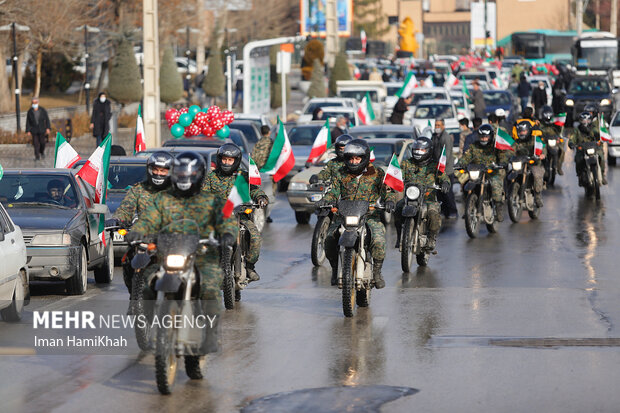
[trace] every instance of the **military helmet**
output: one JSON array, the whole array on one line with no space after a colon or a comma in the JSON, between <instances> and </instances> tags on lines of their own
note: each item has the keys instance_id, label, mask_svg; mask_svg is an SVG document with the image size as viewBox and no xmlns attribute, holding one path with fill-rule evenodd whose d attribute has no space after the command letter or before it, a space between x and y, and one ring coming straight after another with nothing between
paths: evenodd
<instances>
[{"instance_id":1,"label":"military helmet","mask_svg":"<svg viewBox=\"0 0 620 413\"><path fill-rule=\"evenodd\" d=\"M241 162L242 155L241 150L237 145L230 143L226 143L219 148L217 152L216 159L216 170L220 172L224 175L230 176L238 169ZM232 165L227 165L223 164L222 159L224 157L234 158L234 161Z\"/></svg>"},{"instance_id":2,"label":"military helmet","mask_svg":"<svg viewBox=\"0 0 620 413\"><path fill-rule=\"evenodd\" d=\"M172 170L170 176L175 196L188 197L199 193L202 188L203 183L206 173L206 166L204 158L200 154L190 151L179 153L174 160Z\"/></svg>"},{"instance_id":3,"label":"military helmet","mask_svg":"<svg viewBox=\"0 0 620 413\"><path fill-rule=\"evenodd\" d=\"M155 189L160 190L166 189L170 184L170 172L175 157L168 152L162 151L157 151L150 155L146 163L147 181L148 184ZM153 174L153 168L156 167L163 168L168 170L166 175Z\"/></svg>"},{"instance_id":4,"label":"military helmet","mask_svg":"<svg viewBox=\"0 0 620 413\"><path fill-rule=\"evenodd\" d=\"M343 154L345 164L349 172L353 174L358 175L364 172L370 162L370 148L366 140L360 139L353 139L345 146ZM356 164L351 162L353 157L361 157L361 162Z\"/></svg>"}]
</instances>

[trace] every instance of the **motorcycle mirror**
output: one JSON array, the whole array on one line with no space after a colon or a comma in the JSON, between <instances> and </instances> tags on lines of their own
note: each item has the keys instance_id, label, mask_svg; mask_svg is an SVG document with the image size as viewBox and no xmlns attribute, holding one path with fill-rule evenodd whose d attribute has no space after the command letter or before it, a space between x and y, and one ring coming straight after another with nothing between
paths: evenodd
<instances>
[{"instance_id":1,"label":"motorcycle mirror","mask_svg":"<svg viewBox=\"0 0 620 413\"><path fill-rule=\"evenodd\" d=\"M131 262L131 265L133 269L141 269L147 266L150 261L150 257L145 253L137 253L133 258Z\"/></svg>"}]
</instances>

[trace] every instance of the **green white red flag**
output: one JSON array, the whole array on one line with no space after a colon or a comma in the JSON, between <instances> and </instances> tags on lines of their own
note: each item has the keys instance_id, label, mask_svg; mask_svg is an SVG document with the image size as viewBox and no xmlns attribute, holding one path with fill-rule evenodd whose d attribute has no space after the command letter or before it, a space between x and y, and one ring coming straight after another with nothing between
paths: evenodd
<instances>
[{"instance_id":1,"label":"green white red flag","mask_svg":"<svg viewBox=\"0 0 620 413\"><path fill-rule=\"evenodd\" d=\"M495 148L502 150L512 150L514 146L515 142L509 134L501 128L498 128L497 135L495 141Z\"/></svg>"},{"instance_id":2,"label":"green white red flag","mask_svg":"<svg viewBox=\"0 0 620 413\"><path fill-rule=\"evenodd\" d=\"M554 125L562 127L565 125L567 115L565 114L567 113L561 113L557 115L555 115L553 121Z\"/></svg>"},{"instance_id":3,"label":"green white red flag","mask_svg":"<svg viewBox=\"0 0 620 413\"><path fill-rule=\"evenodd\" d=\"M539 156L542 155L544 147L544 144L541 137L540 136L536 136L535 138L534 153L535 156Z\"/></svg>"},{"instance_id":4,"label":"green white red flag","mask_svg":"<svg viewBox=\"0 0 620 413\"><path fill-rule=\"evenodd\" d=\"M367 125L371 123L375 119L375 115L372 107L372 103L370 98L368 92L367 92L359 106L357 113L359 118L363 125Z\"/></svg>"},{"instance_id":5,"label":"green white red flag","mask_svg":"<svg viewBox=\"0 0 620 413\"><path fill-rule=\"evenodd\" d=\"M446 88L450 89L451 88L459 83L459 81L457 77L452 73L450 73L446 81Z\"/></svg>"},{"instance_id":6,"label":"green white red flag","mask_svg":"<svg viewBox=\"0 0 620 413\"><path fill-rule=\"evenodd\" d=\"M80 155L75 150L65 139L58 131L57 133L55 145L55 149L54 168L70 168L81 159Z\"/></svg>"},{"instance_id":7,"label":"green white red flag","mask_svg":"<svg viewBox=\"0 0 620 413\"><path fill-rule=\"evenodd\" d=\"M444 144L441 155L439 160L437 169L442 173L445 173L446 163L447 163L446 148Z\"/></svg>"},{"instance_id":8,"label":"green white red flag","mask_svg":"<svg viewBox=\"0 0 620 413\"><path fill-rule=\"evenodd\" d=\"M248 173L249 177L249 184L251 185L255 185L260 186L261 184L261 180L260 173L257 166L254 161L250 156L249 158L249 169Z\"/></svg>"},{"instance_id":9,"label":"green white red flag","mask_svg":"<svg viewBox=\"0 0 620 413\"><path fill-rule=\"evenodd\" d=\"M409 72L406 77L403 86L396 92L395 96L405 98L409 96L413 91L413 90L419 86L419 84L415 75L413 72Z\"/></svg>"},{"instance_id":10,"label":"green white red flag","mask_svg":"<svg viewBox=\"0 0 620 413\"><path fill-rule=\"evenodd\" d=\"M600 140L605 141L603 142L611 143L612 141L611 135L605 124L604 119L602 114L601 113L600 124Z\"/></svg>"},{"instance_id":11,"label":"green white red flag","mask_svg":"<svg viewBox=\"0 0 620 413\"><path fill-rule=\"evenodd\" d=\"M462 92L463 94L466 98L469 103L473 103L473 99L470 92L469 91L466 84L466 82L463 77L462 80L462 84L461 82L462 88Z\"/></svg>"},{"instance_id":12,"label":"green white red flag","mask_svg":"<svg viewBox=\"0 0 620 413\"><path fill-rule=\"evenodd\" d=\"M278 117L279 128L270 154L265 164L261 170L263 172L273 175L274 182L277 182L284 178L293 168L295 164L295 159L290 142L283 124Z\"/></svg>"},{"instance_id":13,"label":"green white red flag","mask_svg":"<svg viewBox=\"0 0 620 413\"><path fill-rule=\"evenodd\" d=\"M329 117L319 131L315 139L310 153L308 158L307 163L314 163L318 161L322 154L326 152L331 145L331 137L329 127Z\"/></svg>"},{"instance_id":14,"label":"green white red flag","mask_svg":"<svg viewBox=\"0 0 620 413\"><path fill-rule=\"evenodd\" d=\"M136 128L134 144L134 155L139 152L146 151L146 143L145 139L144 126L141 114L141 107L139 105L137 118L136 123Z\"/></svg>"},{"instance_id":15,"label":"green white red flag","mask_svg":"<svg viewBox=\"0 0 620 413\"><path fill-rule=\"evenodd\" d=\"M226 203L224 206L222 211L225 218L229 218L232 214L235 207L243 203L247 203L251 202L250 191L249 183L242 174L238 174L234 184L229 195Z\"/></svg>"},{"instance_id":16,"label":"green white red flag","mask_svg":"<svg viewBox=\"0 0 620 413\"><path fill-rule=\"evenodd\" d=\"M402 192L404 189L404 183L401 169L397 158L394 153L389 164L384 177L383 183L398 192Z\"/></svg>"}]
</instances>

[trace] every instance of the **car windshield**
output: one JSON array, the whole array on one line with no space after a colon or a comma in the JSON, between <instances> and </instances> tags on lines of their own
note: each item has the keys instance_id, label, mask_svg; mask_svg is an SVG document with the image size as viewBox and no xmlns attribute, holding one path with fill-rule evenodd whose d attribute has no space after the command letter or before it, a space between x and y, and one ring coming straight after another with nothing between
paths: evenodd
<instances>
[{"instance_id":1,"label":"car windshield","mask_svg":"<svg viewBox=\"0 0 620 413\"><path fill-rule=\"evenodd\" d=\"M257 135L255 130L251 124L241 124L232 122L229 126L230 129L240 130L244 134L246 138L249 143L254 143L258 142L259 137ZM233 140L234 142L234 137Z\"/></svg>"},{"instance_id":2,"label":"car windshield","mask_svg":"<svg viewBox=\"0 0 620 413\"><path fill-rule=\"evenodd\" d=\"M339 116L344 116L347 120L347 124L354 126L356 126L355 123L355 118L353 113L337 112L332 112L327 111L323 112L322 120L326 120L329 118L333 120L334 120Z\"/></svg>"},{"instance_id":3,"label":"car windshield","mask_svg":"<svg viewBox=\"0 0 620 413\"><path fill-rule=\"evenodd\" d=\"M461 73L460 76L463 77L467 80L473 80L475 79L485 81L487 80L486 74L481 72L467 72L465 73Z\"/></svg>"},{"instance_id":4,"label":"car windshield","mask_svg":"<svg viewBox=\"0 0 620 413\"><path fill-rule=\"evenodd\" d=\"M620 127L620 112L616 112L616 114L611 124L611 126L618 127Z\"/></svg>"},{"instance_id":5,"label":"car windshield","mask_svg":"<svg viewBox=\"0 0 620 413\"><path fill-rule=\"evenodd\" d=\"M423 100L448 99L447 98L446 93L440 92L422 92L418 93L413 93L413 98L411 104L408 106L413 106L417 105L417 103Z\"/></svg>"},{"instance_id":6,"label":"car windshield","mask_svg":"<svg viewBox=\"0 0 620 413\"><path fill-rule=\"evenodd\" d=\"M388 86L387 89L387 96L395 96L402 86L402 85L400 86Z\"/></svg>"},{"instance_id":7,"label":"car windshield","mask_svg":"<svg viewBox=\"0 0 620 413\"><path fill-rule=\"evenodd\" d=\"M510 97L507 93L499 92L486 92L483 93L485 105L488 106L507 106L511 105L511 101Z\"/></svg>"},{"instance_id":8,"label":"car windshield","mask_svg":"<svg viewBox=\"0 0 620 413\"><path fill-rule=\"evenodd\" d=\"M145 164L110 164L108 175L109 189L112 191L123 191L127 189L131 186L146 179L146 169Z\"/></svg>"},{"instance_id":9,"label":"car windshield","mask_svg":"<svg viewBox=\"0 0 620 413\"><path fill-rule=\"evenodd\" d=\"M339 101L335 100L337 101L322 101L310 102L307 107L307 108L304 113L307 114L313 114L314 110L317 108L328 107L326 106L339 107L344 106L344 102L343 101Z\"/></svg>"},{"instance_id":10,"label":"car windshield","mask_svg":"<svg viewBox=\"0 0 620 413\"><path fill-rule=\"evenodd\" d=\"M419 119L431 119L446 118L450 118L455 117L451 106L447 105L421 105L416 108L414 115L414 118Z\"/></svg>"},{"instance_id":11,"label":"car windshield","mask_svg":"<svg viewBox=\"0 0 620 413\"><path fill-rule=\"evenodd\" d=\"M457 108L465 108L465 101L463 96L451 96L450 98Z\"/></svg>"},{"instance_id":12,"label":"car windshield","mask_svg":"<svg viewBox=\"0 0 620 413\"><path fill-rule=\"evenodd\" d=\"M402 145L401 142L397 145L391 143L389 144L374 143L369 145L371 147L375 157L375 161L373 161L374 164L380 166L387 166L390 161L392 156L395 152L398 156L398 154Z\"/></svg>"},{"instance_id":13,"label":"car windshield","mask_svg":"<svg viewBox=\"0 0 620 413\"><path fill-rule=\"evenodd\" d=\"M351 98L355 99L360 103L368 92L371 102L378 102L378 98L377 91L373 90L341 90L339 93L340 96L346 98ZM330 106L333 106L330 102Z\"/></svg>"},{"instance_id":14,"label":"car windshield","mask_svg":"<svg viewBox=\"0 0 620 413\"><path fill-rule=\"evenodd\" d=\"M17 204L23 205L44 206L48 205L52 207L78 208L78 198L76 194L76 189L68 176L58 175L42 175L44 174L29 175L5 173L4 177L0 181L0 201L10 208Z\"/></svg>"},{"instance_id":15,"label":"car windshield","mask_svg":"<svg viewBox=\"0 0 620 413\"><path fill-rule=\"evenodd\" d=\"M400 139L415 139L414 133L391 132L387 131L383 132L384 131L367 131L369 132L363 131L358 132L354 131L350 131L350 135L356 138L373 139L395 138Z\"/></svg>"},{"instance_id":16,"label":"car windshield","mask_svg":"<svg viewBox=\"0 0 620 413\"><path fill-rule=\"evenodd\" d=\"M601 93L609 93L610 89L607 81L602 79L574 79L571 83L569 89L569 93L576 94Z\"/></svg>"},{"instance_id":17,"label":"car windshield","mask_svg":"<svg viewBox=\"0 0 620 413\"><path fill-rule=\"evenodd\" d=\"M292 145L305 145L312 146L317 135L322 126L321 124L316 126L307 127L296 127L292 128L288 134L289 140Z\"/></svg>"}]
</instances>

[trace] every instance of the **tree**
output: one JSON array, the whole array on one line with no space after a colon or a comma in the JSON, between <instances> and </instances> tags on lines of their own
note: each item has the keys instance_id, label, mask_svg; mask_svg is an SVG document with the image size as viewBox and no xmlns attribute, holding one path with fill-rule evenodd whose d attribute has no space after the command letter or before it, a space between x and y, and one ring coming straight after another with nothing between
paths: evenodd
<instances>
[{"instance_id":1,"label":"tree","mask_svg":"<svg viewBox=\"0 0 620 413\"><path fill-rule=\"evenodd\" d=\"M207 73L202 83L202 87L206 95L210 97L214 100L225 92L225 80L223 72L221 56L220 57L219 49L213 44L211 51L211 56L209 60L208 69Z\"/></svg>"},{"instance_id":2,"label":"tree","mask_svg":"<svg viewBox=\"0 0 620 413\"><path fill-rule=\"evenodd\" d=\"M307 94L309 98L320 97L326 97L326 92L324 76L323 67L319 60L315 58L313 65L313 67L311 79L311 83L309 88Z\"/></svg>"},{"instance_id":3,"label":"tree","mask_svg":"<svg viewBox=\"0 0 620 413\"><path fill-rule=\"evenodd\" d=\"M183 81L180 73L178 72L176 63L174 59L172 47L166 47L162 60L160 71L160 99L161 101L169 104L178 101L183 95Z\"/></svg>"},{"instance_id":4,"label":"tree","mask_svg":"<svg viewBox=\"0 0 620 413\"><path fill-rule=\"evenodd\" d=\"M368 38L375 38L380 37L388 33L390 29L388 22L387 16L383 11L381 0L356 0L354 10L354 21L357 32L364 30Z\"/></svg>"},{"instance_id":5,"label":"tree","mask_svg":"<svg viewBox=\"0 0 620 413\"><path fill-rule=\"evenodd\" d=\"M334 65L329 80L329 91L331 96L336 96L337 92L337 81L342 80L351 80L349 69L346 56L344 52L340 52L336 57Z\"/></svg>"},{"instance_id":6,"label":"tree","mask_svg":"<svg viewBox=\"0 0 620 413\"><path fill-rule=\"evenodd\" d=\"M312 76L314 60L319 58L319 62L323 65L324 55L324 47L322 42L316 39L313 39L307 43L304 49L304 53L301 65L302 69L302 76L303 80L310 80L311 76Z\"/></svg>"},{"instance_id":7,"label":"tree","mask_svg":"<svg viewBox=\"0 0 620 413\"><path fill-rule=\"evenodd\" d=\"M117 52L114 58L109 77L108 93L111 98L123 104L140 101L142 97L142 88L141 79L138 66L136 62L131 42L123 38L117 48Z\"/></svg>"}]
</instances>

